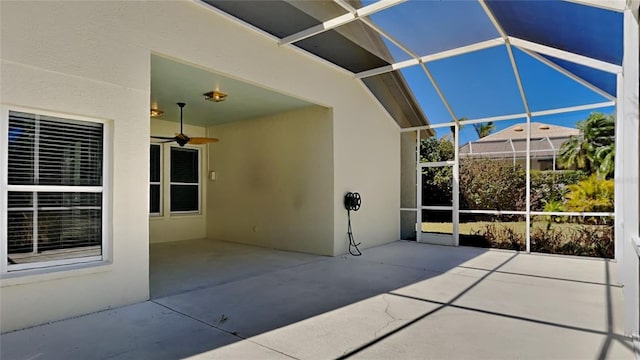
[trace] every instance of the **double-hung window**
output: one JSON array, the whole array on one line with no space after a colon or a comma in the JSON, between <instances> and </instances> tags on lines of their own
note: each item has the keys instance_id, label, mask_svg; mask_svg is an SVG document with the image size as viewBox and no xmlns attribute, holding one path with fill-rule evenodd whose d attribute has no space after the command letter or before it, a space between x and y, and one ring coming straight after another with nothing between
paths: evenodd
<instances>
[{"instance_id":1,"label":"double-hung window","mask_svg":"<svg viewBox=\"0 0 640 360\"><path fill-rule=\"evenodd\" d=\"M170 211L173 213L198 213L200 209L200 176L199 172L200 154L200 150L196 148L171 147L170 156Z\"/></svg>"},{"instance_id":2,"label":"double-hung window","mask_svg":"<svg viewBox=\"0 0 640 360\"><path fill-rule=\"evenodd\" d=\"M150 147L150 215L155 216L161 215L162 209L162 188L161 184L162 172L162 160L161 156L162 144L151 144Z\"/></svg>"},{"instance_id":3,"label":"double-hung window","mask_svg":"<svg viewBox=\"0 0 640 360\"><path fill-rule=\"evenodd\" d=\"M27 112L9 111L7 126L2 128L6 152L1 165L4 166L0 212L2 216L2 271L8 271L102 260L105 249L105 209L106 197L104 185L105 154L105 124L100 122L63 118Z\"/></svg>"}]
</instances>

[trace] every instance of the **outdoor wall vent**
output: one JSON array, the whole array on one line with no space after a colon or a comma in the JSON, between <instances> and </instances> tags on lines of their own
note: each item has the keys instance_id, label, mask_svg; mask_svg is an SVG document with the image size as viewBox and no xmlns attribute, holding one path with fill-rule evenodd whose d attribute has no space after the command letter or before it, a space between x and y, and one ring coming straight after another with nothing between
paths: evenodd
<instances>
[{"instance_id":1,"label":"outdoor wall vent","mask_svg":"<svg viewBox=\"0 0 640 360\"><path fill-rule=\"evenodd\" d=\"M212 101L215 102L221 102L225 100L228 95L217 91L213 91L203 94L206 100Z\"/></svg>"},{"instance_id":2,"label":"outdoor wall vent","mask_svg":"<svg viewBox=\"0 0 640 360\"><path fill-rule=\"evenodd\" d=\"M542 130L549 130L550 128L550 126L548 125L543 125L539 126L539 129Z\"/></svg>"},{"instance_id":3,"label":"outdoor wall vent","mask_svg":"<svg viewBox=\"0 0 640 360\"><path fill-rule=\"evenodd\" d=\"M524 129L522 127L518 126L519 127L515 127L513 130L516 132L522 132Z\"/></svg>"}]
</instances>

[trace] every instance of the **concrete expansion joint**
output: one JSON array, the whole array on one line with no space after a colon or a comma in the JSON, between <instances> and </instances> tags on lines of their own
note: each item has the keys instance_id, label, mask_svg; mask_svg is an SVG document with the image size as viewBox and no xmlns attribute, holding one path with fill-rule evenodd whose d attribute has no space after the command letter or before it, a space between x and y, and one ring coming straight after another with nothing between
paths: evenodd
<instances>
[{"instance_id":1,"label":"concrete expansion joint","mask_svg":"<svg viewBox=\"0 0 640 360\"><path fill-rule=\"evenodd\" d=\"M297 358L283 352L260 343L244 337L239 334L235 331L226 330L215 325L182 312L165 305L154 300L148 300L151 302L169 310L175 313L186 317L202 324L233 336L238 338L244 341L248 341L252 343L265 348L269 350L274 351L283 355L290 358L298 360ZM228 318L226 315L222 314L218 321L219 325L225 322Z\"/></svg>"},{"instance_id":2,"label":"concrete expansion joint","mask_svg":"<svg viewBox=\"0 0 640 360\"><path fill-rule=\"evenodd\" d=\"M238 334L237 332L233 331L226 330L220 327L185 313L172 308L172 307L166 305L158 302L154 300L148 300L155 304L165 308L177 314L184 316L207 326L218 330L239 338L246 341L246 338ZM220 325L228 319L224 313L218 321L218 325Z\"/></svg>"}]
</instances>

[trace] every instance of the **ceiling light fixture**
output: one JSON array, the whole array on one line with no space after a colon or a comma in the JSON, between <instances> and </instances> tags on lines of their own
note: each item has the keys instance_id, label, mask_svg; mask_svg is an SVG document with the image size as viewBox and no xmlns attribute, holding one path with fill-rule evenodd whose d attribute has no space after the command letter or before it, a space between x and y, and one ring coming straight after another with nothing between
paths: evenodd
<instances>
[{"instance_id":1,"label":"ceiling light fixture","mask_svg":"<svg viewBox=\"0 0 640 360\"><path fill-rule=\"evenodd\" d=\"M228 95L217 91L212 91L204 94L206 100L212 101L215 102L221 102L225 100L227 96Z\"/></svg>"},{"instance_id":2,"label":"ceiling light fixture","mask_svg":"<svg viewBox=\"0 0 640 360\"><path fill-rule=\"evenodd\" d=\"M164 112L160 110L151 108L153 109L150 110L150 117L153 118L159 118L163 116Z\"/></svg>"}]
</instances>

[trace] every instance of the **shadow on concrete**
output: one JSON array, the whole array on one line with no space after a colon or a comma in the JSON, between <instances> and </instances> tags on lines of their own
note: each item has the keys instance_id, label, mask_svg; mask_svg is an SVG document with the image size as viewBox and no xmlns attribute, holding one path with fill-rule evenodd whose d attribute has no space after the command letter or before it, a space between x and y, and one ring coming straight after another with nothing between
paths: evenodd
<instances>
[{"instance_id":1,"label":"shadow on concrete","mask_svg":"<svg viewBox=\"0 0 640 360\"><path fill-rule=\"evenodd\" d=\"M478 248L436 246L401 241L365 250L362 257L343 256L331 258L272 250L236 244L201 242L166 243L152 251L151 283L153 299L148 302L80 317L3 335L1 359L62 358L173 359L193 356L207 358L303 358L310 353L316 357L345 358L367 355L368 351L391 340L447 309L544 326L541 331L556 329L599 336L604 339L596 356L600 359L610 358L614 343L633 352L630 340L615 331L611 278L610 261L604 261L604 281L594 281L588 276L566 276L562 272L522 271L522 264L564 260L541 257L534 259L516 252L490 250ZM563 284L604 290L606 306L606 328L589 328L590 322L559 321L498 307L483 307L482 301L491 301L492 290L511 286L510 281L521 286L531 281L550 282L561 288ZM490 277L503 276L482 292L470 294ZM384 320L381 328L370 329L367 320L377 317ZM356 338L361 329L372 330L367 336ZM315 353L310 348L316 344L325 348ZM328 335L322 342L309 337ZM405 314L401 320L391 310ZM523 256L518 267L510 265ZM295 343L295 338L304 339L305 343ZM326 344L334 344L334 349L327 349ZM350 339L341 341L342 333Z\"/></svg>"},{"instance_id":2,"label":"shadow on concrete","mask_svg":"<svg viewBox=\"0 0 640 360\"><path fill-rule=\"evenodd\" d=\"M153 302L222 331L244 339L319 315L377 295L440 275L484 253L486 249L459 249L437 246L429 247L412 242L398 242L365 250L363 257L342 256L331 258L269 250L270 258L263 258L265 249L256 248L257 252L223 258L220 263L226 269L241 267L242 276L225 273L215 267L203 268L194 266L207 274L197 274L193 271L183 271L185 275L192 274L195 278L210 277L210 282L217 285L196 288L192 290L153 299ZM280 264L290 264L281 268L269 263L278 257ZM167 289L158 292L173 292ZM227 260L235 264L227 264ZM185 279L182 283L190 282Z\"/></svg>"}]
</instances>

